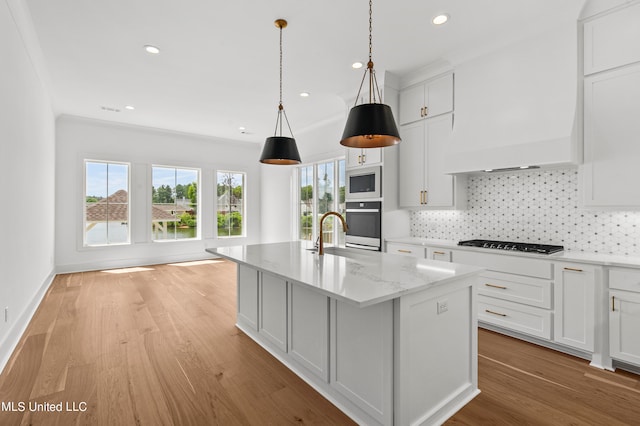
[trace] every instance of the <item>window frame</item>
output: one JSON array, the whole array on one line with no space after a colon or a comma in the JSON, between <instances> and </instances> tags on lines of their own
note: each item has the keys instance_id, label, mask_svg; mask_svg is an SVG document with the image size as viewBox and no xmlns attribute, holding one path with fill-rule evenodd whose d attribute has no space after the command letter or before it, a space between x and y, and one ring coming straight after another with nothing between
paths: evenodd
<instances>
[{"instance_id":1,"label":"window frame","mask_svg":"<svg viewBox=\"0 0 640 426\"><path fill-rule=\"evenodd\" d=\"M81 225L82 229L82 248L87 249L103 248L113 246L124 246L132 244L132 228L131 223L132 211L131 207L132 203L131 184L131 172L132 166L130 162L84 158L82 163L83 167L82 196L81 195L82 209L82 221ZM108 168L110 164L125 166L127 167L127 183L126 187L127 195L127 241L111 243L108 240L108 225L109 221L107 219L107 242L103 244L89 244L87 241L87 204L86 200L87 194L87 163L107 164L107 181L106 179L107 190L106 199L110 196L108 193Z\"/></svg>"},{"instance_id":2,"label":"window frame","mask_svg":"<svg viewBox=\"0 0 640 426\"><path fill-rule=\"evenodd\" d=\"M150 228L150 242L164 244L162 243L185 242L202 240L202 225L201 221L202 201L202 170L200 167L178 166L163 164L150 164L150 181L151 185L149 187L149 213L147 227ZM161 168L179 170L195 171L197 174L197 178L196 182L197 188L196 233L194 237L184 238L174 238L158 239L154 238L153 225L153 189L154 185L153 176L154 168ZM175 181L172 190L178 185Z\"/></svg>"},{"instance_id":3,"label":"window frame","mask_svg":"<svg viewBox=\"0 0 640 426\"><path fill-rule=\"evenodd\" d=\"M215 176L214 189L215 193L214 204L215 234L216 238L219 239L246 238L247 234L247 191L246 193L247 185L247 173L243 171L238 171L218 169L219 170L215 170ZM242 220L242 233L239 235L220 235L218 231L217 218L219 208L217 191L218 185L218 175L225 173L242 175L242 210L241 214Z\"/></svg>"},{"instance_id":4,"label":"window frame","mask_svg":"<svg viewBox=\"0 0 640 426\"><path fill-rule=\"evenodd\" d=\"M316 241L319 235L318 198L318 165L334 162L333 173L334 184L333 193L333 204L330 210L335 211L339 211L340 195L340 162L343 162L343 168L346 176L346 161L345 157L336 157L311 163L307 163L296 167L294 173L295 190L294 199L294 214L295 220L294 231L294 239L301 241L309 241L302 239L300 234L302 213L301 208L301 172L303 168L312 167L312 178L313 182L312 193L312 215L314 218L312 225L312 237L311 241ZM345 239L340 239L340 233L344 234L341 225L333 226L333 240L339 243Z\"/></svg>"}]
</instances>

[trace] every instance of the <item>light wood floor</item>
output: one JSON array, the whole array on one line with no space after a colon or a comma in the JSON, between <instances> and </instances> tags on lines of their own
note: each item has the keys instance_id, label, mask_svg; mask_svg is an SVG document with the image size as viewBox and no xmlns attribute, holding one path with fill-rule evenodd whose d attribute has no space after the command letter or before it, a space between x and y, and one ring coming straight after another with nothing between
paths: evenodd
<instances>
[{"instance_id":1,"label":"light wood floor","mask_svg":"<svg viewBox=\"0 0 640 426\"><path fill-rule=\"evenodd\" d=\"M25 412L0 411L0 425L172 425L218 425L353 424L348 418L242 333L235 328L235 264L219 260L181 265L161 265L118 271L69 274L57 276L0 379L0 402L27 403ZM624 372L610 373L591 368L585 361L489 332L480 330L479 365L481 394L449 421L450 425L608 425L640 425L640 377ZM29 402L69 403L71 408L87 404L85 412L29 412Z\"/></svg>"}]
</instances>

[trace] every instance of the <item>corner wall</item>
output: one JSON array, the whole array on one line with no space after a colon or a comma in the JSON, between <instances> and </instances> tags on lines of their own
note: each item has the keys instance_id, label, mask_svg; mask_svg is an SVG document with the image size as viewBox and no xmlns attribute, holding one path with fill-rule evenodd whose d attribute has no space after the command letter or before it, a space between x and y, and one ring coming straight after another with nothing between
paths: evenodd
<instances>
[{"instance_id":1,"label":"corner wall","mask_svg":"<svg viewBox=\"0 0 640 426\"><path fill-rule=\"evenodd\" d=\"M54 117L49 96L32 57L37 52L29 51L26 40L32 40L24 32L24 11L14 2L1 1L0 6L0 55L2 62L0 69L0 162L0 180L2 184L4 202L0 212L0 223L3 227L0 249L0 372L4 367L54 275L54 202L55 198ZM8 313L5 322L5 307Z\"/></svg>"}]
</instances>

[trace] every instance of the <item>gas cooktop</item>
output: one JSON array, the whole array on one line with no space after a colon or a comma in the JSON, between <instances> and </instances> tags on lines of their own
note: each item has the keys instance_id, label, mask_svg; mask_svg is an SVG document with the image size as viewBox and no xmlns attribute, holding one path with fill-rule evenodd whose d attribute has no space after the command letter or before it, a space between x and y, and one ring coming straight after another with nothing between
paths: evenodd
<instances>
[{"instance_id":1,"label":"gas cooktop","mask_svg":"<svg viewBox=\"0 0 640 426\"><path fill-rule=\"evenodd\" d=\"M542 254L550 254L559 252L564 250L564 246L554 245L549 245L529 243L499 241L475 239L475 240L458 241L458 246L465 246L485 248L513 251L528 252Z\"/></svg>"}]
</instances>

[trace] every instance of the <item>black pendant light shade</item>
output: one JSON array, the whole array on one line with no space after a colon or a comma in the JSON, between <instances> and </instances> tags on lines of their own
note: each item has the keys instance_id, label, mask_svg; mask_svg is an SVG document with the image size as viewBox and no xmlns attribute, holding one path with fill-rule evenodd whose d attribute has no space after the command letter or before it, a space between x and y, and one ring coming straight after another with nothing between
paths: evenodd
<instances>
[{"instance_id":1,"label":"black pendant light shade","mask_svg":"<svg viewBox=\"0 0 640 426\"><path fill-rule=\"evenodd\" d=\"M400 136L391 109L388 105L377 103L370 103L368 104L363 104L353 107L350 111L340 143L345 146L357 148L366 148L391 146L397 144L401 141Z\"/></svg>"},{"instance_id":2,"label":"black pendant light shade","mask_svg":"<svg viewBox=\"0 0 640 426\"><path fill-rule=\"evenodd\" d=\"M263 149L260 159L260 163L278 165L289 165L300 164L301 160L293 134L285 112L282 99L282 29L288 25L287 21L283 19L277 19L274 23L276 27L280 29L280 97L275 130L273 137L267 137ZM283 119L283 115L291 137L282 136Z\"/></svg>"},{"instance_id":3,"label":"black pendant light shade","mask_svg":"<svg viewBox=\"0 0 640 426\"><path fill-rule=\"evenodd\" d=\"M391 108L387 105L381 103L381 98L372 59L372 0L369 0L369 60L356 97L356 104L360 96L365 80L368 75L369 102L354 106L350 111L340 144L348 147L359 148L374 148L391 146L399 143L401 140Z\"/></svg>"},{"instance_id":4,"label":"black pendant light shade","mask_svg":"<svg viewBox=\"0 0 640 426\"><path fill-rule=\"evenodd\" d=\"M296 143L294 138L282 136L273 136L266 139L260 159L260 163L282 165L289 165L302 163L297 147Z\"/></svg>"}]
</instances>

